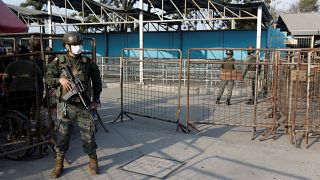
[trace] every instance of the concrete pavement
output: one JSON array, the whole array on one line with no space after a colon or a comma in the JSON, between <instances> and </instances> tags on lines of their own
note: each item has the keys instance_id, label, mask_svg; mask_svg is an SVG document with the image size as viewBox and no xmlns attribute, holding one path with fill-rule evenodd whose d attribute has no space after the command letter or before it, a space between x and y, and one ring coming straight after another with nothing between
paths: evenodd
<instances>
[{"instance_id":1,"label":"concrete pavement","mask_svg":"<svg viewBox=\"0 0 320 180\"><path fill-rule=\"evenodd\" d=\"M166 179L185 179L190 180L199 179L224 179L228 180L235 179L245 180L252 179L266 180L273 179L297 179L301 180L314 179L320 179L319 162L319 142L315 142L308 150L303 145L299 148L290 145L288 136L279 134L277 140L268 139L262 142L258 140L251 141L251 129L228 126L213 126L203 125L198 128L203 130L197 134L193 133L187 134L175 131L176 124L134 116L134 121L126 119L123 123L105 124L110 131L107 135L100 127L96 137L99 148L98 154L100 169L100 176L90 176L86 171L88 163L88 158L82 151L82 144L78 128L74 129L69 151L66 156L71 161L71 165L67 166L61 179L119 179L123 180L142 179L158 179L162 177ZM49 153L42 158L34 157L21 161L13 161L5 159L0 159L0 179L49 179L49 175L54 164L54 159ZM102 100L104 109L100 110L104 121L107 122L114 119L119 114L119 91L113 91L109 89L104 92ZM134 162L134 170L140 173L127 171ZM167 174L160 173L166 170ZM173 163L178 163L173 167Z\"/></svg>"}]
</instances>

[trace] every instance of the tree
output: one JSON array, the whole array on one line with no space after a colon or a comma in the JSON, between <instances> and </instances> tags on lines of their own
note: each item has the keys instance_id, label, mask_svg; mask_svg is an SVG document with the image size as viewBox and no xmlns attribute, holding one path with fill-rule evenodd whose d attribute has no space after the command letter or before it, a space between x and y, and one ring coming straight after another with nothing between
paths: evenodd
<instances>
[{"instance_id":1,"label":"tree","mask_svg":"<svg viewBox=\"0 0 320 180\"><path fill-rule=\"evenodd\" d=\"M25 2L20 4L21 7L32 7L36 10L42 10L43 6L45 3L41 2L42 1L32 0L26 0Z\"/></svg>"},{"instance_id":2,"label":"tree","mask_svg":"<svg viewBox=\"0 0 320 180\"><path fill-rule=\"evenodd\" d=\"M288 14L295 14L299 12L299 5L297 4L291 4L289 8L287 9L285 13Z\"/></svg>"},{"instance_id":3,"label":"tree","mask_svg":"<svg viewBox=\"0 0 320 180\"><path fill-rule=\"evenodd\" d=\"M299 11L302 12L314 12L318 11L318 9L317 0L299 0L298 5L299 7Z\"/></svg>"},{"instance_id":4,"label":"tree","mask_svg":"<svg viewBox=\"0 0 320 180\"><path fill-rule=\"evenodd\" d=\"M269 10L271 7L271 0L266 0L264 1L266 5L268 8Z\"/></svg>"},{"instance_id":5,"label":"tree","mask_svg":"<svg viewBox=\"0 0 320 180\"><path fill-rule=\"evenodd\" d=\"M136 0L100 0L100 2L105 4L120 8L121 8L125 10L129 10L133 8L133 5L138 1Z\"/></svg>"},{"instance_id":6,"label":"tree","mask_svg":"<svg viewBox=\"0 0 320 180\"><path fill-rule=\"evenodd\" d=\"M100 4L101 3L113 6L119 8L120 8L124 10L128 10L132 9L134 5L138 0L100 0ZM122 31L126 31L129 28L133 29L133 24L119 24L118 26L118 30Z\"/></svg>"}]
</instances>

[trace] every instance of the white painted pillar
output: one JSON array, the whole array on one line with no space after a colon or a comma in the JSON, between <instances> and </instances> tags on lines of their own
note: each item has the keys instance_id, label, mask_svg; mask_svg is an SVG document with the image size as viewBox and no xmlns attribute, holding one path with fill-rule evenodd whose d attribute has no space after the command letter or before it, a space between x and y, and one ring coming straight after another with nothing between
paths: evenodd
<instances>
[{"instance_id":1,"label":"white painted pillar","mask_svg":"<svg viewBox=\"0 0 320 180\"><path fill-rule=\"evenodd\" d=\"M236 22L233 18L231 21L231 29L236 29ZM237 3L236 0L232 0L231 3L236 4Z\"/></svg>"},{"instance_id":2,"label":"white painted pillar","mask_svg":"<svg viewBox=\"0 0 320 180\"><path fill-rule=\"evenodd\" d=\"M262 6L258 6L257 17L257 29L256 44L256 48L259 49L261 48L261 35L262 19Z\"/></svg>"},{"instance_id":3,"label":"white painted pillar","mask_svg":"<svg viewBox=\"0 0 320 180\"><path fill-rule=\"evenodd\" d=\"M48 0L47 3L47 8L49 17L48 18L48 34L52 34L52 9L51 0ZM53 39L49 38L49 47L52 48L52 40Z\"/></svg>"},{"instance_id":4,"label":"white painted pillar","mask_svg":"<svg viewBox=\"0 0 320 180\"><path fill-rule=\"evenodd\" d=\"M143 39L144 41L143 24L143 0L140 0L139 5L141 12L140 10L139 19L139 48L144 48L144 44ZM143 63L144 62L140 62L140 83L143 83ZM140 52L140 59L141 61L143 60L144 52L142 49Z\"/></svg>"},{"instance_id":5,"label":"white painted pillar","mask_svg":"<svg viewBox=\"0 0 320 180\"><path fill-rule=\"evenodd\" d=\"M231 29L236 29L236 22L233 18L233 20L231 20Z\"/></svg>"}]
</instances>

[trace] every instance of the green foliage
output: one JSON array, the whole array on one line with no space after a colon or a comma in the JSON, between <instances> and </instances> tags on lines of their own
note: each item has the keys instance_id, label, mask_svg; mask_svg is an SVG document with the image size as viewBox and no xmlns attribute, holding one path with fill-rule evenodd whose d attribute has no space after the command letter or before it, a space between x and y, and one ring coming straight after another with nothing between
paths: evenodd
<instances>
[{"instance_id":1,"label":"green foliage","mask_svg":"<svg viewBox=\"0 0 320 180\"><path fill-rule=\"evenodd\" d=\"M126 10L128 10L132 9L134 5L138 0L100 0L100 3L102 3L119 8ZM116 29L118 29L118 31L125 31L129 28L133 29L133 24L118 24L120 25L116 26Z\"/></svg>"},{"instance_id":2,"label":"green foliage","mask_svg":"<svg viewBox=\"0 0 320 180\"><path fill-rule=\"evenodd\" d=\"M302 12L314 12L318 11L318 9L317 0L300 0L298 4L299 4L299 11Z\"/></svg>"},{"instance_id":3,"label":"green foliage","mask_svg":"<svg viewBox=\"0 0 320 180\"><path fill-rule=\"evenodd\" d=\"M42 10L42 8L45 3L35 0L26 0L25 2L20 4L21 7L32 7L36 10Z\"/></svg>"},{"instance_id":4,"label":"green foliage","mask_svg":"<svg viewBox=\"0 0 320 180\"><path fill-rule=\"evenodd\" d=\"M92 15L88 15L90 16L86 16L84 21L86 22L90 22L88 23L93 22L99 22L99 20L96 16Z\"/></svg>"},{"instance_id":5,"label":"green foliage","mask_svg":"<svg viewBox=\"0 0 320 180\"><path fill-rule=\"evenodd\" d=\"M127 10L132 9L133 5L138 1L136 0L100 0L100 2L105 4L110 5L115 7L120 8Z\"/></svg>"}]
</instances>

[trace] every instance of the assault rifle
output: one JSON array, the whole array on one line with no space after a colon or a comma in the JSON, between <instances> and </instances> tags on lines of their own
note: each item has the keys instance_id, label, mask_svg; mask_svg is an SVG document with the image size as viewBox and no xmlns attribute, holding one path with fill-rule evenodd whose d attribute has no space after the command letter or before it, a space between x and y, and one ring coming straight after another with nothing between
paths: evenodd
<instances>
[{"instance_id":1,"label":"assault rifle","mask_svg":"<svg viewBox=\"0 0 320 180\"><path fill-rule=\"evenodd\" d=\"M62 67L62 70L67 79L70 81L71 85L71 90L66 93L62 98L64 101L68 101L71 97L76 96L77 94L81 101L84 106L88 111L90 115L90 119L96 128L96 122L95 117L96 117L97 120L106 132L109 132L104 125L97 110L93 108L92 108L90 99L87 95L80 80L80 79L74 77L71 70L69 66L68 67L67 65ZM94 115L96 116L94 117L93 115ZM97 127L96 130L97 132Z\"/></svg>"}]
</instances>

